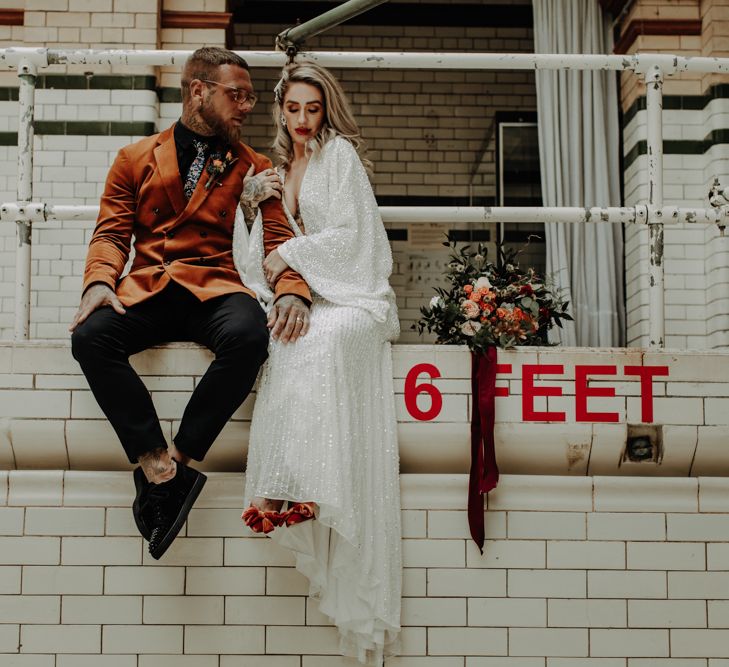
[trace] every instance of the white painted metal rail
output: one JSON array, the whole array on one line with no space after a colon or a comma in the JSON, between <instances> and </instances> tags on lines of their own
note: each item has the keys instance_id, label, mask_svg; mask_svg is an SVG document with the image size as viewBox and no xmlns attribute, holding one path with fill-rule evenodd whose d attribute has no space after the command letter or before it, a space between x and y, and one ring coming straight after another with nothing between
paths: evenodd
<instances>
[{"instance_id":1,"label":"white painted metal rail","mask_svg":"<svg viewBox=\"0 0 729 667\"><path fill-rule=\"evenodd\" d=\"M664 346L664 307L663 232L665 224L676 223L716 224L723 230L729 217L729 192L715 188L711 208L682 208L663 205L662 86L665 76L681 72L729 72L729 58L687 57L664 54L601 55L390 52L307 52L306 57L328 67L382 69L538 70L544 69L632 71L645 78L647 85L649 199L647 204L630 207L380 207L386 222L412 222L529 223L538 222L647 224L650 230L650 309L649 338L651 347L659 348ZM0 67L16 69L20 80L19 108L17 201L0 205L0 220L16 221L18 237L16 273L15 339L29 339L31 231L33 222L51 220L94 219L99 211L96 206L55 206L33 202L32 173L35 81L38 69L52 65L181 66L192 51L142 50L99 50L29 48L0 48ZM275 51L240 51L241 55L254 67L278 67L286 63L286 54Z\"/></svg>"}]
</instances>

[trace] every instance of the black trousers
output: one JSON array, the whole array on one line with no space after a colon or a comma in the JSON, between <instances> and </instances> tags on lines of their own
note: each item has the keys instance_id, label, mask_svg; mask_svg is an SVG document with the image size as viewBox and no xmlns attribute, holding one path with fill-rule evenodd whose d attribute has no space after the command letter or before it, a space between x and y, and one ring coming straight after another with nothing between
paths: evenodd
<instances>
[{"instance_id":1,"label":"black trousers","mask_svg":"<svg viewBox=\"0 0 729 667\"><path fill-rule=\"evenodd\" d=\"M74 331L72 338L72 355L79 362L97 401L118 435L130 462L135 463L141 454L167 446L149 392L129 363L129 356L163 342L190 341L202 344L214 352L215 358L194 390L185 410L174 442L178 450L200 462L224 426L251 390L261 364L266 360L269 335L264 312L255 299L243 293L234 293L201 302L189 291L172 282L160 293L145 302L127 308L122 316L109 307L98 309Z\"/></svg>"}]
</instances>

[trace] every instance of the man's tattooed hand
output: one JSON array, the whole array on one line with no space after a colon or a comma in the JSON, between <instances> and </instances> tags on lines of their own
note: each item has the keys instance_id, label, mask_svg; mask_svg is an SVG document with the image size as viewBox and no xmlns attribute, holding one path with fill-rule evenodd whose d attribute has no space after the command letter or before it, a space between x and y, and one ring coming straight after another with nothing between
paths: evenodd
<instances>
[{"instance_id":1,"label":"man's tattooed hand","mask_svg":"<svg viewBox=\"0 0 729 667\"><path fill-rule=\"evenodd\" d=\"M254 175L254 165L251 165L244 179L244 185L241 197L241 205L245 213L246 207L254 209L263 201L271 197L281 198L282 185L279 177L275 170L271 169L266 169Z\"/></svg>"}]
</instances>

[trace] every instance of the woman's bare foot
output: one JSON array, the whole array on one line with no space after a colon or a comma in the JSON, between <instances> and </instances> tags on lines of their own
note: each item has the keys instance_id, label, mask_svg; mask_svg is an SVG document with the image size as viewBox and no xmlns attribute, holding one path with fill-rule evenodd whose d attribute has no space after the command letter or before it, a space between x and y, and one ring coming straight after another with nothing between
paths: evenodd
<instances>
[{"instance_id":1,"label":"woman's bare foot","mask_svg":"<svg viewBox=\"0 0 729 667\"><path fill-rule=\"evenodd\" d=\"M251 501L251 505L255 506L262 511L274 511L279 512L285 501L278 499L269 499L261 497L254 497Z\"/></svg>"}]
</instances>

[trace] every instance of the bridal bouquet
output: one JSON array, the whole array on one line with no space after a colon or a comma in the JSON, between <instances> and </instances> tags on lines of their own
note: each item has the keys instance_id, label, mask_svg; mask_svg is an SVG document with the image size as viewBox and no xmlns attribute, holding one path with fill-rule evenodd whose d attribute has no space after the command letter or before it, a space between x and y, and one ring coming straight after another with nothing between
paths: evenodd
<instances>
[{"instance_id":1,"label":"bridal bouquet","mask_svg":"<svg viewBox=\"0 0 729 667\"><path fill-rule=\"evenodd\" d=\"M561 320L573 320L567 312L568 304L550 283L531 268L521 269L516 258L521 251L499 248L500 260L498 265L486 260L487 247L480 243L474 252L469 245L457 251L455 243L444 243L453 249L446 276L450 289L436 288L437 296L433 297L428 307L421 307L422 317L414 327L421 333L425 330L437 333L437 344L466 344L472 351L483 353L491 346L506 348L525 345L548 345L546 333L554 324L561 326Z\"/></svg>"}]
</instances>

